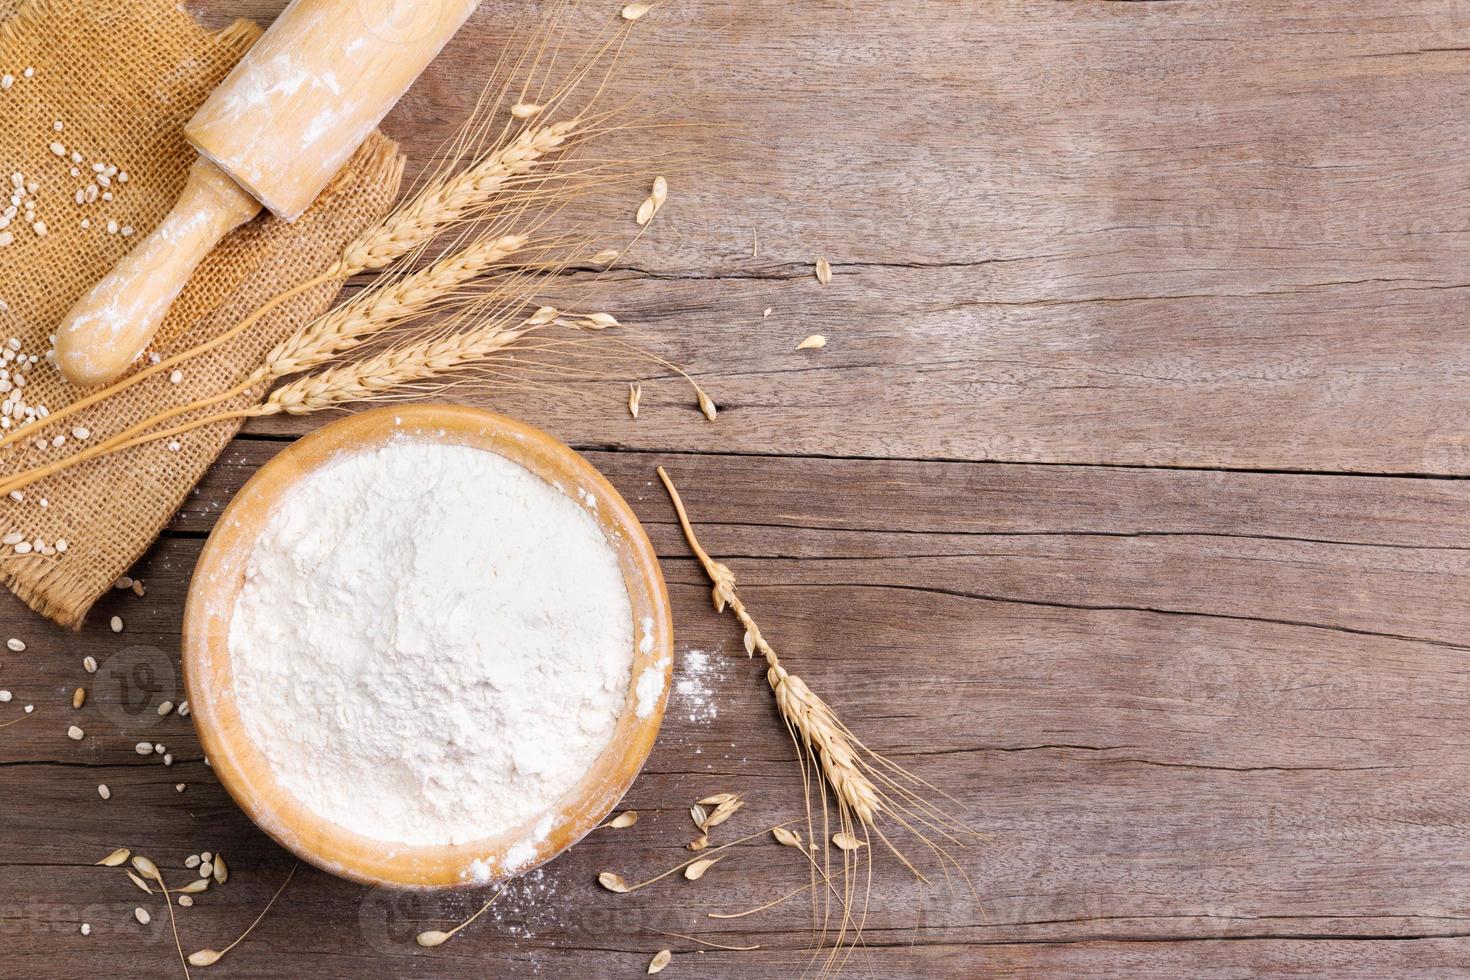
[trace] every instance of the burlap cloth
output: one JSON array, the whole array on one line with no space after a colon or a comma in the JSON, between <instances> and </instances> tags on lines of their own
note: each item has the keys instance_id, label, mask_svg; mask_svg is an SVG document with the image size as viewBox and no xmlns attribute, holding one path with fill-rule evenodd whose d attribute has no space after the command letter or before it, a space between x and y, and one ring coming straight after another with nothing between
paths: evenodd
<instances>
[{"instance_id":1,"label":"burlap cloth","mask_svg":"<svg viewBox=\"0 0 1470 980\"><path fill-rule=\"evenodd\" d=\"M26 352L44 353L59 318L137 241L105 231L108 217L145 233L169 210L195 155L182 138L182 125L260 33L246 21L209 34L170 0L0 0L0 70L16 80L0 93L0 168L7 180L16 170L39 182L37 214L50 231L39 238L18 217L11 226L16 242L0 251L0 343L18 336ZM219 423L182 436L177 452L158 442L94 461L27 488L22 502L0 499L0 537L15 530L50 543L65 538L69 550L56 556L16 555L7 546L0 557L0 579L31 607L63 625L78 626L91 604L143 554L239 427ZM320 272L353 236L385 214L397 192L403 162L395 144L376 133L310 211L294 224L261 218L234 233L204 261L163 324L155 349L166 354L217 334L284 288ZM238 341L184 366L181 385L161 375L36 435L68 434L66 447L39 449L28 443L0 451L0 474L37 465L75 449L72 427L82 425L98 438L118 431L154 412L217 392L247 374L274 343L325 308L337 289L327 285L282 307ZM131 176L110 202L80 207L71 199L80 182L48 147L55 138L92 160L111 161ZM55 409L75 397L48 363L28 371L27 403Z\"/></svg>"}]
</instances>

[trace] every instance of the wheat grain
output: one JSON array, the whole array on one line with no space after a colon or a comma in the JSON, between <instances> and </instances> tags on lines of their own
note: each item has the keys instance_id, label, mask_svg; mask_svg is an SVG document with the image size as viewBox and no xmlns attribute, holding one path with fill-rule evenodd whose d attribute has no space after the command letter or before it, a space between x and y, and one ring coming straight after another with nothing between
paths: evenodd
<instances>
[{"instance_id":1,"label":"wheat grain","mask_svg":"<svg viewBox=\"0 0 1470 980\"><path fill-rule=\"evenodd\" d=\"M243 941L263 919L288 885L301 865L297 862L263 909L241 935L222 950L202 949L188 956L187 963L194 966L207 967L215 963Z\"/></svg>"},{"instance_id":2,"label":"wheat grain","mask_svg":"<svg viewBox=\"0 0 1470 980\"><path fill-rule=\"evenodd\" d=\"M684 872L684 877L688 880L692 881L701 879L708 870L722 859L722 858L708 858L699 860L688 866Z\"/></svg>"},{"instance_id":3,"label":"wheat grain","mask_svg":"<svg viewBox=\"0 0 1470 980\"><path fill-rule=\"evenodd\" d=\"M479 918L505 891L503 886L477 911L453 928L446 931L436 930L421 931L415 938L416 943L421 947L430 948L439 946Z\"/></svg>"}]
</instances>

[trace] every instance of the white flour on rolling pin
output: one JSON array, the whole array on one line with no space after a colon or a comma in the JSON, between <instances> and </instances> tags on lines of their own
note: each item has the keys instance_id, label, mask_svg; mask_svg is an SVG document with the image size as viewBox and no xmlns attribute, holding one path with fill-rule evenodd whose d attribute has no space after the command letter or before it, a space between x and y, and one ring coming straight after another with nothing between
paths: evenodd
<instances>
[{"instance_id":1,"label":"white flour on rolling pin","mask_svg":"<svg viewBox=\"0 0 1470 980\"><path fill-rule=\"evenodd\" d=\"M281 502L255 546L231 621L229 643L237 703L250 738L263 752L282 786L316 814L369 838L416 845L457 844L492 836L539 818L589 770L610 739L628 696L635 642L631 606L615 555L588 509L511 460L479 449L406 441L341 459L309 475Z\"/></svg>"}]
</instances>

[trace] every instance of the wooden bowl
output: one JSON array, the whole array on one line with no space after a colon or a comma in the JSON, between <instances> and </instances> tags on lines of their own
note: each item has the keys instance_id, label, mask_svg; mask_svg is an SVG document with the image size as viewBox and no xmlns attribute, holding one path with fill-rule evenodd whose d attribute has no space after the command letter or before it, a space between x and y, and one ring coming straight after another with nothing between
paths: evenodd
<instances>
[{"instance_id":1,"label":"wooden bowl","mask_svg":"<svg viewBox=\"0 0 1470 980\"><path fill-rule=\"evenodd\" d=\"M259 470L225 510L205 546L190 585L183 626L183 672L193 720L214 773L243 810L270 836L305 860L329 872L359 882L402 887L443 888L479 885L523 872L559 854L599 824L624 795L651 751L663 715L672 673L672 623L665 584L651 544L629 506L600 473L568 447L540 430L491 412L455 406L425 405L383 408L342 419L294 443ZM529 469L575 499L580 490L597 498L595 509L589 508L617 555L632 606L635 642L632 682L612 739L580 782L554 803L551 830L538 840L533 829L545 814L503 834L461 845L423 846L390 843L358 835L316 815L280 786L263 754L249 738L235 699L228 638L231 617L255 541L283 496L306 474L343 455L369 450L406 437L493 451ZM646 670L662 675L658 704L642 718L638 716L636 686ZM650 620L652 645L642 642Z\"/></svg>"}]
</instances>

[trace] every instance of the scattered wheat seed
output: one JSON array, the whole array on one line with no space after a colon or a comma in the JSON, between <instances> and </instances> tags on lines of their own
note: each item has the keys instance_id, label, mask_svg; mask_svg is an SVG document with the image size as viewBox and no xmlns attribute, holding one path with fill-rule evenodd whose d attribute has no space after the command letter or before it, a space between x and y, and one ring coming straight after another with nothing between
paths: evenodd
<instances>
[{"instance_id":1,"label":"scattered wheat seed","mask_svg":"<svg viewBox=\"0 0 1470 980\"><path fill-rule=\"evenodd\" d=\"M16 554L29 554L33 549L31 542L22 541L14 546L14 550Z\"/></svg>"},{"instance_id":2,"label":"scattered wheat seed","mask_svg":"<svg viewBox=\"0 0 1470 980\"><path fill-rule=\"evenodd\" d=\"M131 588L133 580L130 576L124 575L115 580L113 584L113 588L119 590L126 590Z\"/></svg>"},{"instance_id":3,"label":"scattered wheat seed","mask_svg":"<svg viewBox=\"0 0 1470 980\"><path fill-rule=\"evenodd\" d=\"M517 102L510 110L511 114L514 118L522 120L530 118L542 112L545 107L541 105L521 102Z\"/></svg>"},{"instance_id":4,"label":"scattered wheat seed","mask_svg":"<svg viewBox=\"0 0 1470 980\"><path fill-rule=\"evenodd\" d=\"M588 315L583 318L590 327L594 329L604 329L621 326L619 321L610 314L603 312Z\"/></svg>"},{"instance_id":5,"label":"scattered wheat seed","mask_svg":"<svg viewBox=\"0 0 1470 980\"><path fill-rule=\"evenodd\" d=\"M210 885L210 879L206 878L198 878L177 890L181 893L190 894L197 894L206 891Z\"/></svg>"},{"instance_id":6,"label":"scattered wheat seed","mask_svg":"<svg viewBox=\"0 0 1470 980\"><path fill-rule=\"evenodd\" d=\"M64 553L68 552L69 544L66 538L58 538L55 543L54 547L58 553Z\"/></svg>"},{"instance_id":7,"label":"scattered wheat seed","mask_svg":"<svg viewBox=\"0 0 1470 980\"><path fill-rule=\"evenodd\" d=\"M118 848L109 854L96 864L99 866L114 867L119 866L127 862L131 855L130 851L126 848Z\"/></svg>"},{"instance_id":8,"label":"scattered wheat seed","mask_svg":"<svg viewBox=\"0 0 1470 980\"><path fill-rule=\"evenodd\" d=\"M796 350L820 349L825 347L827 343L827 337L819 335L811 335L805 338L797 345Z\"/></svg>"},{"instance_id":9,"label":"scattered wheat seed","mask_svg":"<svg viewBox=\"0 0 1470 980\"><path fill-rule=\"evenodd\" d=\"M840 832L833 835L832 840L833 845L844 851L856 851L865 844L852 835L846 832Z\"/></svg>"},{"instance_id":10,"label":"scattered wheat seed","mask_svg":"<svg viewBox=\"0 0 1470 980\"><path fill-rule=\"evenodd\" d=\"M832 276L832 271L829 262L823 257L818 257L815 261L815 275L820 284L826 285L830 283Z\"/></svg>"},{"instance_id":11,"label":"scattered wheat seed","mask_svg":"<svg viewBox=\"0 0 1470 980\"><path fill-rule=\"evenodd\" d=\"M95 657L89 655L83 658L83 666L85 671L89 674L96 674L98 667Z\"/></svg>"},{"instance_id":12,"label":"scattered wheat seed","mask_svg":"<svg viewBox=\"0 0 1470 980\"><path fill-rule=\"evenodd\" d=\"M709 814L702 805L696 804L690 807L690 815L696 827L704 831Z\"/></svg>"},{"instance_id":13,"label":"scattered wheat seed","mask_svg":"<svg viewBox=\"0 0 1470 980\"><path fill-rule=\"evenodd\" d=\"M641 384L630 384L627 403L629 412L632 418L638 419L641 396Z\"/></svg>"},{"instance_id":14,"label":"scattered wheat seed","mask_svg":"<svg viewBox=\"0 0 1470 980\"><path fill-rule=\"evenodd\" d=\"M205 967L212 965L220 959L224 953L210 949L203 949L195 952L189 955L188 960L189 964L194 966Z\"/></svg>"},{"instance_id":15,"label":"scattered wheat seed","mask_svg":"<svg viewBox=\"0 0 1470 980\"><path fill-rule=\"evenodd\" d=\"M637 823L639 815L636 811L629 810L619 814L611 820L607 822L604 826L611 829L625 829L633 826Z\"/></svg>"},{"instance_id":16,"label":"scattered wheat seed","mask_svg":"<svg viewBox=\"0 0 1470 980\"><path fill-rule=\"evenodd\" d=\"M213 878L219 884L224 885L228 880L229 874L227 865L222 855L216 854L213 863Z\"/></svg>"},{"instance_id":17,"label":"scattered wheat seed","mask_svg":"<svg viewBox=\"0 0 1470 980\"><path fill-rule=\"evenodd\" d=\"M110 624L112 632L119 633L123 631L124 627L124 622L120 616L115 615L111 617Z\"/></svg>"},{"instance_id":18,"label":"scattered wheat seed","mask_svg":"<svg viewBox=\"0 0 1470 980\"><path fill-rule=\"evenodd\" d=\"M72 706L75 710L79 710L84 705L86 698L86 689L83 687L76 687L73 693L72 700Z\"/></svg>"},{"instance_id":19,"label":"scattered wheat seed","mask_svg":"<svg viewBox=\"0 0 1470 980\"><path fill-rule=\"evenodd\" d=\"M702 859L691 864L684 870L684 877L688 880L694 881L702 878L709 868L723 859L723 856L719 857Z\"/></svg>"},{"instance_id":20,"label":"scattered wheat seed","mask_svg":"<svg viewBox=\"0 0 1470 980\"><path fill-rule=\"evenodd\" d=\"M694 385L697 397L698 406L708 420L713 421L717 418L718 408L710 397L697 384Z\"/></svg>"},{"instance_id":21,"label":"scattered wheat seed","mask_svg":"<svg viewBox=\"0 0 1470 980\"><path fill-rule=\"evenodd\" d=\"M197 854L191 854L185 859L184 864L186 868L191 869L197 868L201 862L201 857Z\"/></svg>"},{"instance_id":22,"label":"scattered wheat seed","mask_svg":"<svg viewBox=\"0 0 1470 980\"><path fill-rule=\"evenodd\" d=\"M207 879L213 876L214 867L212 861L205 859L201 863L198 869L199 878Z\"/></svg>"},{"instance_id":23,"label":"scattered wheat seed","mask_svg":"<svg viewBox=\"0 0 1470 980\"><path fill-rule=\"evenodd\" d=\"M72 429L72 436L78 440L86 440L91 434L89 428L78 426Z\"/></svg>"},{"instance_id":24,"label":"scattered wheat seed","mask_svg":"<svg viewBox=\"0 0 1470 980\"><path fill-rule=\"evenodd\" d=\"M176 385L181 383L183 379L183 373L180 369L175 369L169 374L168 378L170 383Z\"/></svg>"},{"instance_id":25,"label":"scattered wheat seed","mask_svg":"<svg viewBox=\"0 0 1470 980\"><path fill-rule=\"evenodd\" d=\"M145 909L141 907L134 908L134 917L141 925L148 925L151 921L151 916Z\"/></svg>"},{"instance_id":26,"label":"scattered wheat seed","mask_svg":"<svg viewBox=\"0 0 1470 980\"><path fill-rule=\"evenodd\" d=\"M99 796L105 801L110 799L111 795L110 790L106 784L99 784L98 791Z\"/></svg>"},{"instance_id":27,"label":"scattered wheat seed","mask_svg":"<svg viewBox=\"0 0 1470 980\"><path fill-rule=\"evenodd\" d=\"M179 906L186 907L192 907L194 903L194 899L190 895L184 894L177 895L177 902Z\"/></svg>"},{"instance_id":28,"label":"scattered wheat seed","mask_svg":"<svg viewBox=\"0 0 1470 980\"><path fill-rule=\"evenodd\" d=\"M774 307L768 307L763 310L762 315L762 319L768 319L772 315L774 311Z\"/></svg>"},{"instance_id":29,"label":"scattered wheat seed","mask_svg":"<svg viewBox=\"0 0 1470 980\"><path fill-rule=\"evenodd\" d=\"M640 205L635 217L637 224L641 226L646 226L651 220L655 212L655 206L652 198L648 197Z\"/></svg>"},{"instance_id":30,"label":"scattered wheat seed","mask_svg":"<svg viewBox=\"0 0 1470 980\"><path fill-rule=\"evenodd\" d=\"M597 879L601 886L610 891L616 893L627 893L629 889L625 881L621 876L611 872L600 872Z\"/></svg>"},{"instance_id":31,"label":"scattered wheat seed","mask_svg":"<svg viewBox=\"0 0 1470 980\"><path fill-rule=\"evenodd\" d=\"M708 835L702 835L685 846L692 851L697 851L705 849L709 843Z\"/></svg>"},{"instance_id":32,"label":"scattered wheat seed","mask_svg":"<svg viewBox=\"0 0 1470 980\"><path fill-rule=\"evenodd\" d=\"M611 249L605 249L592 256L590 261L595 264L607 264L616 260L620 254L617 250Z\"/></svg>"},{"instance_id":33,"label":"scattered wheat seed","mask_svg":"<svg viewBox=\"0 0 1470 980\"><path fill-rule=\"evenodd\" d=\"M13 652L24 652L26 649L26 644L21 640L17 638L9 638L6 642L7 648Z\"/></svg>"},{"instance_id":34,"label":"scattered wheat seed","mask_svg":"<svg viewBox=\"0 0 1470 980\"><path fill-rule=\"evenodd\" d=\"M153 746L151 742L143 741L135 744L135 752L141 756L146 756L153 753Z\"/></svg>"},{"instance_id":35,"label":"scattered wheat seed","mask_svg":"<svg viewBox=\"0 0 1470 980\"><path fill-rule=\"evenodd\" d=\"M189 717L191 711L188 700L186 699L180 702L177 708L177 712L180 717Z\"/></svg>"},{"instance_id":36,"label":"scattered wheat seed","mask_svg":"<svg viewBox=\"0 0 1470 980\"><path fill-rule=\"evenodd\" d=\"M82 923L80 929L81 936L89 936L91 933L91 927L89 923Z\"/></svg>"},{"instance_id":37,"label":"scattered wheat seed","mask_svg":"<svg viewBox=\"0 0 1470 980\"><path fill-rule=\"evenodd\" d=\"M704 825L706 831L723 823L744 805L744 801L739 799L730 799L718 805Z\"/></svg>"},{"instance_id":38,"label":"scattered wheat seed","mask_svg":"<svg viewBox=\"0 0 1470 980\"><path fill-rule=\"evenodd\" d=\"M16 544L24 540L25 535L20 532L11 532L0 539L0 542L7 546Z\"/></svg>"},{"instance_id":39,"label":"scattered wheat seed","mask_svg":"<svg viewBox=\"0 0 1470 980\"><path fill-rule=\"evenodd\" d=\"M719 806L737 799L737 794L731 793L719 793L697 801L700 806Z\"/></svg>"},{"instance_id":40,"label":"scattered wheat seed","mask_svg":"<svg viewBox=\"0 0 1470 980\"><path fill-rule=\"evenodd\" d=\"M172 701L165 700L158 706L157 713L160 716L167 716L173 709L174 705Z\"/></svg>"},{"instance_id":41,"label":"scattered wheat seed","mask_svg":"<svg viewBox=\"0 0 1470 980\"><path fill-rule=\"evenodd\" d=\"M437 947L471 924L493 905L505 890L502 886L478 911L448 931L434 930L426 930L416 935L415 940L418 945L425 948Z\"/></svg>"},{"instance_id":42,"label":"scattered wheat seed","mask_svg":"<svg viewBox=\"0 0 1470 980\"><path fill-rule=\"evenodd\" d=\"M660 973L668 966L672 958L672 952L668 949L663 949L654 955L647 966L646 974L651 975Z\"/></svg>"},{"instance_id":43,"label":"scattered wheat seed","mask_svg":"<svg viewBox=\"0 0 1470 980\"><path fill-rule=\"evenodd\" d=\"M655 213L661 208L667 199L668 187L665 177L661 176L656 176L653 182L650 196L654 203Z\"/></svg>"},{"instance_id":44,"label":"scattered wheat seed","mask_svg":"<svg viewBox=\"0 0 1470 980\"><path fill-rule=\"evenodd\" d=\"M0 690L0 703L9 703L12 699L12 693L8 690Z\"/></svg>"},{"instance_id":45,"label":"scattered wheat seed","mask_svg":"<svg viewBox=\"0 0 1470 980\"><path fill-rule=\"evenodd\" d=\"M177 793L183 793L186 788L186 784L182 783L177 783L174 787Z\"/></svg>"},{"instance_id":46,"label":"scattered wheat seed","mask_svg":"<svg viewBox=\"0 0 1470 980\"><path fill-rule=\"evenodd\" d=\"M131 591L140 598L146 596L146 589L144 583L141 579L135 579L132 586Z\"/></svg>"},{"instance_id":47,"label":"scattered wheat seed","mask_svg":"<svg viewBox=\"0 0 1470 980\"><path fill-rule=\"evenodd\" d=\"M621 17L625 20L630 21L635 21L641 18L651 9L652 4L645 2L633 2L625 5L621 10Z\"/></svg>"},{"instance_id":48,"label":"scattered wheat seed","mask_svg":"<svg viewBox=\"0 0 1470 980\"><path fill-rule=\"evenodd\" d=\"M73 725L68 728L67 734L69 738L74 741L81 741L85 736L85 732L80 727Z\"/></svg>"}]
</instances>

